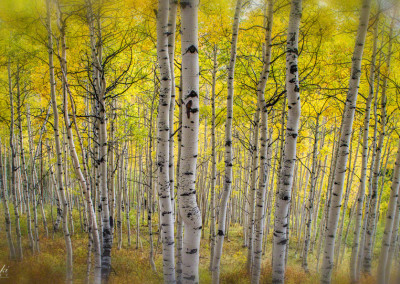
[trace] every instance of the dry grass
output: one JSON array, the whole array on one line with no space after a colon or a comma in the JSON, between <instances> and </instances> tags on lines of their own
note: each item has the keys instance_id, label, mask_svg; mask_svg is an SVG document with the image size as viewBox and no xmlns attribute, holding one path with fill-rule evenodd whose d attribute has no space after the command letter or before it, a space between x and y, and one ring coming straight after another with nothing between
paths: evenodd
<instances>
[{"instance_id":1,"label":"dry grass","mask_svg":"<svg viewBox=\"0 0 400 284\"><path fill-rule=\"evenodd\" d=\"M40 244L41 254L32 254L29 248L26 232L26 220L22 219L21 226L23 234L24 260L20 262L10 261L8 257L9 253L6 239L2 229L3 237L0 241L0 264L9 267L9 279L0 279L0 283L63 283L65 278L65 246L63 236L60 232L53 237L46 238L41 230ZM155 259L157 271L151 271L148 254L149 250L147 227L141 226L143 248L135 249L136 243L134 218L132 218L131 247L127 246L126 232L124 232L123 248L118 251L116 243L112 252L112 264L113 272L110 279L110 283L162 283L162 267L161 244L157 245L158 234L154 234L154 245L157 252ZM230 230L229 239L225 241L223 257L221 261L221 283L232 284L250 283L250 276L246 270L247 248L243 247L242 228L234 225ZM74 215L75 225L75 233L72 237L74 253L74 283L84 283L86 278L87 244L87 235L81 232L77 211ZM286 276L286 283L294 284L307 283L319 283L318 274L314 271L307 275L302 268L299 259L294 256L294 252L290 253ZM209 256L208 231L201 243L200 268L200 283L211 283L211 276L209 270ZM271 248L269 239L269 243L262 267L261 283L271 283ZM349 283L348 271L345 269L336 273L334 277L334 283ZM362 282L368 284L373 282L374 278L366 278ZM0 226L4 229L4 219L1 217ZM348 260L346 258L342 266L347 267ZM315 262L310 264L315 267ZM311 261L316 257L310 257ZM39 225L42 231L42 224ZM154 226L154 231L158 230Z\"/></svg>"}]
</instances>

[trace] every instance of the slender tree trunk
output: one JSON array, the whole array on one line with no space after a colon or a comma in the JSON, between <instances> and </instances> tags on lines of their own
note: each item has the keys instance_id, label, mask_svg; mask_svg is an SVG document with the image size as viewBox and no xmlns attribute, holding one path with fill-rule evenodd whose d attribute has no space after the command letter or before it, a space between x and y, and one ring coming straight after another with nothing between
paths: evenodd
<instances>
[{"instance_id":1,"label":"slender tree trunk","mask_svg":"<svg viewBox=\"0 0 400 284\"><path fill-rule=\"evenodd\" d=\"M168 24L169 0L159 0L158 4L157 23L157 53L161 79L160 84L159 105L158 109L157 142L157 164L158 190L160 209L160 230L163 248L163 274L165 283L175 283L174 238L173 211L171 204L171 195L169 165L169 157L170 129L169 117L171 94L171 77L169 56L168 49L168 35L169 37Z\"/></svg>"},{"instance_id":2,"label":"slender tree trunk","mask_svg":"<svg viewBox=\"0 0 400 284\"><path fill-rule=\"evenodd\" d=\"M17 241L16 254L17 260L21 261L23 256L22 249L22 242L19 211L19 206L17 195L17 188L16 177L18 169L16 163L16 159L17 157L15 149L14 138L14 98L12 86L11 75L11 64L9 60L7 65L8 75L8 83L10 99L10 108L11 112L10 123L10 141L11 163L11 187L13 200L15 221L15 232L17 236Z\"/></svg>"},{"instance_id":3,"label":"slender tree trunk","mask_svg":"<svg viewBox=\"0 0 400 284\"><path fill-rule=\"evenodd\" d=\"M261 121L260 128L261 137L260 138L260 158L259 183L257 193L255 216L255 232L253 248L253 257L251 281L253 283L259 283L261 271L263 237L265 218L264 208L265 204L265 198L268 180L268 175L270 167L269 151L271 151L269 146L268 125L268 111L265 99L265 89L269 76L271 60L272 36L273 10L274 6L274 0L268 0L268 8L266 12L265 24L266 28L265 41L265 50L263 66L257 88L258 106L260 110Z\"/></svg>"},{"instance_id":4,"label":"slender tree trunk","mask_svg":"<svg viewBox=\"0 0 400 284\"><path fill-rule=\"evenodd\" d=\"M227 87L228 91L227 98L227 115L225 127L225 174L223 190L219 208L218 225L218 229L212 263L213 263L212 274L214 284L219 283L220 266L220 262L222 255L223 246L226 227L225 221L227 213L227 206L230 198L232 187L232 175L233 159L232 136L233 103L234 95L234 80L236 59L240 14L242 4L242 0L237 0L232 30L232 35L230 57L228 68L228 74Z\"/></svg>"},{"instance_id":5,"label":"slender tree trunk","mask_svg":"<svg viewBox=\"0 0 400 284\"><path fill-rule=\"evenodd\" d=\"M381 161L383 145L386 134L386 103L387 79L388 73L384 78L383 82L381 102L381 114L380 118L381 128L378 144L376 150L372 183L371 202L369 207L370 211L368 215L364 254L363 265L363 272L370 274L373 249L373 243L375 232L376 218L377 212L378 198L378 194L379 178L381 174ZM389 39L390 37L386 66L387 64L387 70L390 70L391 60L392 46L393 24L394 22L392 20L392 26L390 32Z\"/></svg>"},{"instance_id":6,"label":"slender tree trunk","mask_svg":"<svg viewBox=\"0 0 400 284\"><path fill-rule=\"evenodd\" d=\"M199 116L199 82L198 25L198 0L181 0L181 15L182 19L181 23L182 59L182 103L185 107L185 113L182 117L182 139L181 160L179 177L180 181L179 198L179 208L185 228L183 241L182 272L182 283L198 283L199 279L198 269L199 263L199 253L202 224L201 215L196 199L196 192L195 185L198 148Z\"/></svg>"},{"instance_id":7,"label":"slender tree trunk","mask_svg":"<svg viewBox=\"0 0 400 284\"><path fill-rule=\"evenodd\" d=\"M30 200L30 184L28 178L27 165L26 167L25 157L23 137L21 108L22 108L20 87L19 80L19 73L20 75L18 63L17 65L16 83L17 93L17 109L18 123L20 151L20 169L21 177L20 181L24 189L25 201L27 217L27 232L29 241L29 245L31 250L34 254L35 250L34 238L32 232L32 222Z\"/></svg>"},{"instance_id":8,"label":"slender tree trunk","mask_svg":"<svg viewBox=\"0 0 400 284\"><path fill-rule=\"evenodd\" d=\"M289 219L289 210L293 180L296 157L296 147L300 115L300 103L298 61L298 47L299 29L302 11L302 0L292 0L291 7L287 39L286 58L286 92L288 103L288 117L287 121L284 154L282 161L279 182L279 186L276 197L276 206L272 258L273 256L272 279L272 283L284 283L285 269L285 259L288 241L287 234Z\"/></svg>"},{"instance_id":9,"label":"slender tree trunk","mask_svg":"<svg viewBox=\"0 0 400 284\"><path fill-rule=\"evenodd\" d=\"M10 253L10 257L11 261L16 259L16 254L14 244L12 239L11 230L11 220L10 216L8 202L7 189L6 178L7 180L6 170L6 166L3 167L2 146L0 141L0 166L1 184L2 196L3 206L5 221L5 228L7 237L7 241Z\"/></svg>"},{"instance_id":10,"label":"slender tree trunk","mask_svg":"<svg viewBox=\"0 0 400 284\"><path fill-rule=\"evenodd\" d=\"M63 181L63 163L61 147L59 128L59 115L57 106L56 95L56 86L54 74L53 51L53 44L51 24L51 4L50 0L46 0L47 14L48 42L49 59L50 77L50 87L51 101L53 109L53 113L54 121L53 123L56 152L57 162L57 189L61 198L62 206L62 212L64 237L66 245L67 258L66 275L66 280L68 283L72 282L73 272L73 256L71 240L68 225L68 201L67 199Z\"/></svg>"},{"instance_id":11,"label":"slender tree trunk","mask_svg":"<svg viewBox=\"0 0 400 284\"><path fill-rule=\"evenodd\" d=\"M396 210L396 206L398 202L398 195L400 183L400 142L399 147L397 154L394 171L389 202L388 206L388 210L386 214L386 219L384 233L382 241L382 245L378 265L378 282L384 284L389 282L389 275L386 271L388 263L388 259L389 249L395 250L395 247L391 247L391 242L393 229L394 225Z\"/></svg>"},{"instance_id":12,"label":"slender tree trunk","mask_svg":"<svg viewBox=\"0 0 400 284\"><path fill-rule=\"evenodd\" d=\"M310 244L311 230L313 207L318 175L317 174L317 162L319 151L318 153L319 130L320 123L319 121L320 117L320 113L317 113L315 125L315 129L312 161L311 178L311 182L309 194L307 203L305 208L307 212L306 213L306 223L304 245L302 264L303 269L307 272L309 272L308 263L308 256Z\"/></svg>"},{"instance_id":13,"label":"slender tree trunk","mask_svg":"<svg viewBox=\"0 0 400 284\"><path fill-rule=\"evenodd\" d=\"M348 151L353 124L355 110L361 73L361 66L365 40L368 26L371 0L363 0L362 8L355 46L352 61L351 77L349 81L349 90L347 96L342 123L342 127L340 137L340 144L335 169L334 180L331 199L331 205L328 212L328 217L327 230L325 238L325 245L322 269L321 283L330 283L334 260L334 253L335 239L341 205L341 201L348 156Z\"/></svg>"},{"instance_id":14,"label":"slender tree trunk","mask_svg":"<svg viewBox=\"0 0 400 284\"><path fill-rule=\"evenodd\" d=\"M211 213L210 232L210 259L209 270L213 270L213 263L215 250L216 224L216 219L215 196L215 190L217 174L216 163L216 147L215 130L216 108L215 104L216 90L216 81L218 64L217 57L218 46L215 43L213 50L213 60L212 83L212 96L211 100L212 108L211 138L211 146L212 150L211 157L211 186L210 209Z\"/></svg>"}]
</instances>

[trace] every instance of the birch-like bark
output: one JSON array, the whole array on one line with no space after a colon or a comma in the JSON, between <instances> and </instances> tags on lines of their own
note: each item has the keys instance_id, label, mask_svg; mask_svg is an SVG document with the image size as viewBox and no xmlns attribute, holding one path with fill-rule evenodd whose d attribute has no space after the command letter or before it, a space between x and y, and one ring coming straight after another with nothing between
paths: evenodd
<instances>
[{"instance_id":1,"label":"birch-like bark","mask_svg":"<svg viewBox=\"0 0 400 284\"><path fill-rule=\"evenodd\" d=\"M175 85L174 63L175 47L176 25L176 20L178 1L176 0L169 0L169 6L168 31L168 52L170 69L171 85L170 105L169 112L169 174L171 205L173 221L175 221L175 195L174 191L175 185L174 148L174 119L176 86Z\"/></svg>"},{"instance_id":2,"label":"birch-like bark","mask_svg":"<svg viewBox=\"0 0 400 284\"><path fill-rule=\"evenodd\" d=\"M260 76L257 88L258 106L260 110L261 121L260 128L260 157L259 180L256 202L254 232L253 256L251 281L253 283L259 283L260 279L263 247L263 238L265 218L265 212L264 208L265 204L265 200L270 162L268 151L272 151L269 147L268 124L268 111L265 99L265 88L269 77L271 60L272 38L273 10L274 4L274 0L268 0L268 8L266 12L265 25L266 29L265 38L265 53L263 56L263 67Z\"/></svg>"},{"instance_id":3,"label":"birch-like bark","mask_svg":"<svg viewBox=\"0 0 400 284\"><path fill-rule=\"evenodd\" d=\"M24 190L26 211L27 217L27 232L29 241L29 245L33 254L35 250L34 238L32 232L32 219L31 215L30 194L30 184L28 179L28 175L27 168L25 160L24 143L23 136L21 107L22 109L20 88L19 79L20 81L19 74L19 67L17 63L16 85L17 91L17 109L19 137L20 151L20 167L21 177L20 181Z\"/></svg>"},{"instance_id":4,"label":"birch-like bark","mask_svg":"<svg viewBox=\"0 0 400 284\"><path fill-rule=\"evenodd\" d=\"M61 51L60 63L62 74L62 80L64 119L67 134L67 138L69 146L69 150L73 164L76 176L78 180L89 211L89 216L88 233L93 236L88 239L93 242L94 258L95 258L94 283L101 283L101 277L100 270L101 264L101 251L96 216L94 206L92 202L90 184L88 180L87 166L86 166L84 154L82 152L83 170L82 170L76 149L72 129L72 124L70 121L68 102L68 94L72 102L72 97L67 78L67 68L66 47L65 34L66 24L61 10L60 3L58 3L58 25L60 33ZM84 151L82 140L79 133L76 120L75 107L72 105L73 117L73 123L80 143L81 151Z\"/></svg>"},{"instance_id":5,"label":"birch-like bark","mask_svg":"<svg viewBox=\"0 0 400 284\"><path fill-rule=\"evenodd\" d=\"M168 44L168 38L169 34L168 25L169 0L158 0L157 27L157 54L160 73L160 86L159 101L157 123L157 165L158 187L158 192L160 208L160 231L163 248L163 274L165 283L175 283L175 278L174 232L173 213L171 202L171 195L169 167L170 126L169 119L170 115L171 85L171 77Z\"/></svg>"},{"instance_id":6,"label":"birch-like bark","mask_svg":"<svg viewBox=\"0 0 400 284\"><path fill-rule=\"evenodd\" d=\"M366 233L363 264L363 272L370 274L372 258L375 230L378 200L378 193L379 179L381 172L381 160L383 145L386 134L386 108L387 76L390 74L386 74L383 81L382 91L381 98L381 112L380 119L381 129L378 144L376 148L376 153L375 158L373 175L372 182L372 187L370 203ZM389 43L387 59L386 64L387 69L390 73L392 46L393 25L394 21L393 20L389 35Z\"/></svg>"},{"instance_id":7,"label":"birch-like bark","mask_svg":"<svg viewBox=\"0 0 400 284\"><path fill-rule=\"evenodd\" d=\"M254 229L255 207L256 187L259 151L258 142L259 134L259 130L260 110L257 106L257 109L254 115L254 129L252 145L251 144L252 150L252 157L250 179L249 203L248 226L248 236L247 259L246 268L249 273L251 272L253 256Z\"/></svg>"},{"instance_id":8,"label":"birch-like bark","mask_svg":"<svg viewBox=\"0 0 400 284\"><path fill-rule=\"evenodd\" d=\"M176 213L177 219L176 217L177 222L176 231L176 277L177 283L182 283L182 260L183 238L183 223L181 215L179 209ZM182 139L182 120L183 112L182 114L183 109L182 100L182 76L180 76L179 93L179 117L178 121L179 125L178 129L178 151L176 173L176 178L177 182L176 186L177 196L179 197L180 189L180 181L179 177L180 173L181 153L182 147L181 143ZM179 198L178 199L178 203L179 203ZM178 208L179 208L179 204L178 204Z\"/></svg>"},{"instance_id":9,"label":"birch-like bark","mask_svg":"<svg viewBox=\"0 0 400 284\"><path fill-rule=\"evenodd\" d=\"M62 212L64 237L66 245L67 258L66 269L66 282L72 282L73 264L73 254L71 240L69 232L68 223L68 201L66 197L66 193L64 188L63 177L63 163L61 145L60 141L59 126L59 115L57 106L56 95L56 86L54 74L53 51L53 44L51 24L51 13L50 0L46 0L47 16L48 40L49 63L50 75L50 87L51 101L53 109L53 115L54 121L53 123L57 162L57 189L61 198L62 206Z\"/></svg>"},{"instance_id":10,"label":"birch-like bark","mask_svg":"<svg viewBox=\"0 0 400 284\"><path fill-rule=\"evenodd\" d=\"M394 220L390 243L390 247L389 251L386 262L385 273L385 281L391 280L390 279L390 272L392 264L392 261L394 257L398 251L398 247L399 235L398 237L400 214L400 200L398 196L397 201L397 203L395 211L395 215ZM397 277L400 277L399 273L397 273ZM399 191L400 193L400 189L399 187ZM399 260L397 260L398 264ZM379 269L378 272L379 273ZM379 274L378 275L379 278Z\"/></svg>"},{"instance_id":11,"label":"birch-like bark","mask_svg":"<svg viewBox=\"0 0 400 284\"><path fill-rule=\"evenodd\" d=\"M199 255L201 232L202 226L201 213L197 204L195 183L196 179L196 169L198 149L199 115L199 65L198 42L198 0L181 0L181 15L182 19L181 23L182 61L182 102L185 112L182 116L182 137L181 160L179 176L180 181L179 200L179 209L184 225L184 232L182 256L182 283L199 283L199 277L198 271L199 261Z\"/></svg>"},{"instance_id":12,"label":"birch-like bark","mask_svg":"<svg viewBox=\"0 0 400 284\"><path fill-rule=\"evenodd\" d=\"M385 227L378 267L378 282L384 284L390 281L389 280L386 274L386 268L390 243L392 236L395 209L397 202L400 180L400 143L395 166L391 190L391 193L387 210ZM394 19L392 22L389 34L389 44L387 58L387 62L386 62L388 74L384 77L382 93L381 110L381 117L382 131L380 136L379 145L380 148L378 154L379 156L383 145L383 141L385 134L386 112L386 101L387 79L390 73L393 38ZM374 181L373 186L376 187L376 192L377 194L378 182L381 172L381 167L375 168L374 175ZM372 245L369 259L365 259L364 265L366 265L370 270L371 264L371 256L373 247ZM376 223L373 219L373 232L374 234ZM394 246L392 249L395 250Z\"/></svg>"},{"instance_id":13,"label":"birch-like bark","mask_svg":"<svg viewBox=\"0 0 400 284\"><path fill-rule=\"evenodd\" d=\"M352 154L353 144L350 144L350 149L349 156L350 154L349 163L349 170L347 180L346 189L342 211L340 221L338 232L338 237L336 242L335 255L335 266L338 265L339 258L340 254L340 250L342 242L342 237L344 226L344 222L347 210L350 192L351 190L358 158L359 147L361 143L362 136L363 135L359 135L359 142L358 140L354 161L353 161L351 156ZM351 220L349 217L349 224ZM360 134L361 134L361 128L360 130ZM354 131L353 133L353 138L354 136Z\"/></svg>"},{"instance_id":14,"label":"birch-like bark","mask_svg":"<svg viewBox=\"0 0 400 284\"><path fill-rule=\"evenodd\" d=\"M216 108L215 104L216 90L216 81L218 64L217 57L217 46L215 43L213 50L213 60L212 83L212 94L211 100L212 110L211 133L211 146L212 150L211 155L211 186L210 209L211 213L210 230L210 259L209 270L213 270L213 265L215 246L216 218L215 197L216 175L217 171L216 164L216 147L215 130Z\"/></svg>"},{"instance_id":15,"label":"birch-like bark","mask_svg":"<svg viewBox=\"0 0 400 284\"><path fill-rule=\"evenodd\" d=\"M361 73L361 66L365 40L367 31L371 4L371 0L363 0L356 40L352 61L351 76L349 82L349 89L347 96L343 117L341 130L339 150L337 156L337 162L335 168L333 185L331 199L331 205L328 212L328 217L327 230L325 238L325 247L322 268L321 283L330 283L334 261L334 255L335 239L340 212L342 195L347 164L348 152L352 130Z\"/></svg>"},{"instance_id":16,"label":"birch-like bark","mask_svg":"<svg viewBox=\"0 0 400 284\"><path fill-rule=\"evenodd\" d=\"M10 99L10 108L11 112L10 119L10 141L11 163L11 185L10 183L11 188L14 208L15 224L15 232L17 236L17 240L16 255L17 260L22 260L23 255L22 250L22 240L20 223L19 206L17 195L17 188L16 177L18 169L16 161L17 155L15 150L14 137L14 97L11 78L11 64L9 59L7 67L8 75L8 84Z\"/></svg>"},{"instance_id":17,"label":"birch-like bark","mask_svg":"<svg viewBox=\"0 0 400 284\"><path fill-rule=\"evenodd\" d=\"M357 267L357 258L359 246L360 235L362 224L363 207L364 203L367 174L368 162L368 153L369 145L368 147L369 127L370 121L371 105L375 91L374 87L375 75L376 66L375 68L377 49L378 30L379 18L379 13L375 22L374 31L374 38L369 80L370 82L369 95L366 102L365 116L364 118L362 150L362 160L360 180L359 193L356 202L356 212L354 232L351 256L350 263L350 276L352 281L356 282L358 278Z\"/></svg>"},{"instance_id":18,"label":"birch-like bark","mask_svg":"<svg viewBox=\"0 0 400 284\"><path fill-rule=\"evenodd\" d=\"M96 102L98 107L98 115L97 122L98 126L99 154L98 160L99 192L101 202L102 234L101 276L103 280L107 280L111 271L111 253L113 238L112 234L114 225L114 220L110 213L109 195L108 185L107 154L108 145L107 132L107 120L105 98L106 84L104 72L102 65L102 41L101 26L99 16L97 17L96 21L92 9L92 0L87 0L88 7L88 20L90 35L90 44L92 60L94 93L96 98ZM96 32L95 31L95 22L97 23Z\"/></svg>"},{"instance_id":19,"label":"birch-like bark","mask_svg":"<svg viewBox=\"0 0 400 284\"><path fill-rule=\"evenodd\" d=\"M11 220L9 210L8 202L7 189L7 185L6 181L7 177L6 172L6 166L4 166L4 171L3 169L3 165L2 146L0 141L0 168L1 182L2 198L4 214L5 222L5 227L7 239L7 241L10 253L10 257L11 261L16 259L16 254L14 245L11 233Z\"/></svg>"},{"instance_id":20,"label":"birch-like bark","mask_svg":"<svg viewBox=\"0 0 400 284\"><path fill-rule=\"evenodd\" d=\"M396 211L396 207L398 202L398 197L400 182L400 142L399 146L393 174L393 179L391 187L390 197L389 201L388 208L386 215L386 219L384 233L382 241L382 245L378 265L378 283L385 284L389 282L389 273L387 273L388 257L389 253L389 249L395 250L395 247L391 247L391 243L392 235L394 224Z\"/></svg>"},{"instance_id":21,"label":"birch-like bark","mask_svg":"<svg viewBox=\"0 0 400 284\"><path fill-rule=\"evenodd\" d=\"M31 166L30 183L32 186L33 213L34 217L34 240L35 250L40 253L39 240L39 229L38 225L37 206L38 204L36 194L36 190L39 184L37 175L36 166L36 154L34 155L33 136L31 131L30 110L30 106L26 104L27 131L28 130L29 154L30 162ZM46 235L48 234L47 230L47 226L45 216L43 212L43 218L44 226L46 231ZM42 133L41 131L38 144L41 145ZM47 122L47 114L45 119L44 126ZM35 149L38 150L38 147ZM38 151L34 152L38 153Z\"/></svg>"},{"instance_id":22,"label":"birch-like bark","mask_svg":"<svg viewBox=\"0 0 400 284\"><path fill-rule=\"evenodd\" d=\"M279 179L279 188L277 192L276 199L275 219L272 256L273 260L272 275L272 283L284 283L285 271L285 259L288 241L287 234L289 219L289 210L296 157L296 147L300 117L300 96L298 64L298 43L300 22L302 13L302 0L292 0L290 14L287 38L286 59L286 93L288 104L288 115L286 129L286 135L283 158L281 163L281 171Z\"/></svg>"},{"instance_id":23,"label":"birch-like bark","mask_svg":"<svg viewBox=\"0 0 400 284\"><path fill-rule=\"evenodd\" d=\"M220 262L222 255L223 246L226 227L225 221L227 213L227 206L230 198L232 187L232 175L233 159L232 136L233 103L234 91L234 81L236 58L240 15L242 4L242 0L237 0L232 29L232 34L230 55L230 59L228 67L227 92L227 114L225 128L225 172L224 185L219 207L218 226L218 232L216 236L216 241L214 249L212 275L214 284L219 283L220 266Z\"/></svg>"},{"instance_id":24,"label":"birch-like bark","mask_svg":"<svg viewBox=\"0 0 400 284\"><path fill-rule=\"evenodd\" d=\"M306 213L306 224L304 242L304 246L302 264L303 269L307 272L309 272L308 263L308 254L310 246L311 229L313 208L315 192L318 177L317 172L317 163L319 151L318 152L319 130L320 123L319 121L320 117L320 113L317 113L315 125L315 129L313 149L311 177L310 192L309 190L308 200L305 208L307 212Z\"/></svg>"}]
</instances>

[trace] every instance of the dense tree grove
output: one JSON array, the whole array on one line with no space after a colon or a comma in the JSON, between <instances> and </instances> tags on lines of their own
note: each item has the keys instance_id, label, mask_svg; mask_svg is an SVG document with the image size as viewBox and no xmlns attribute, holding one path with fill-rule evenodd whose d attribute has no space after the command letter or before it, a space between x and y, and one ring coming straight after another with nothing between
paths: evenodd
<instances>
[{"instance_id":1,"label":"dense tree grove","mask_svg":"<svg viewBox=\"0 0 400 284\"><path fill-rule=\"evenodd\" d=\"M398 0L122 0L2 0L0 4L0 194L3 216L0 221L0 277L13 283L244 283L400 283L400 197L400 78L396 71L400 66L400 4Z\"/></svg>"}]
</instances>

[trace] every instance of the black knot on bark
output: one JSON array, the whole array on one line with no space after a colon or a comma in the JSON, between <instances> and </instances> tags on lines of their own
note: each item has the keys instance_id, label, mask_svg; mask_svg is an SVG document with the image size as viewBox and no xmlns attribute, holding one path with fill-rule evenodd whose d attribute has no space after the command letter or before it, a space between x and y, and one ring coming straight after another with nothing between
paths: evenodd
<instances>
[{"instance_id":1,"label":"black knot on bark","mask_svg":"<svg viewBox=\"0 0 400 284\"><path fill-rule=\"evenodd\" d=\"M198 97L198 95L196 91L192 90L187 97L188 98L194 98Z\"/></svg>"},{"instance_id":2,"label":"black knot on bark","mask_svg":"<svg viewBox=\"0 0 400 284\"><path fill-rule=\"evenodd\" d=\"M186 52L193 53L191 54L196 53L198 52L196 47L193 45L192 45L188 47Z\"/></svg>"},{"instance_id":3,"label":"black knot on bark","mask_svg":"<svg viewBox=\"0 0 400 284\"><path fill-rule=\"evenodd\" d=\"M191 250L190 250L186 253L189 254L193 254L197 253L197 249L193 249Z\"/></svg>"},{"instance_id":4,"label":"black knot on bark","mask_svg":"<svg viewBox=\"0 0 400 284\"><path fill-rule=\"evenodd\" d=\"M298 71L297 65L292 65L290 68L290 73L293 74Z\"/></svg>"},{"instance_id":5,"label":"black knot on bark","mask_svg":"<svg viewBox=\"0 0 400 284\"><path fill-rule=\"evenodd\" d=\"M222 230L218 230L218 235L220 236L224 236L224 232Z\"/></svg>"},{"instance_id":6,"label":"black knot on bark","mask_svg":"<svg viewBox=\"0 0 400 284\"><path fill-rule=\"evenodd\" d=\"M287 242L287 240L285 239L277 243L279 245L285 245Z\"/></svg>"}]
</instances>

